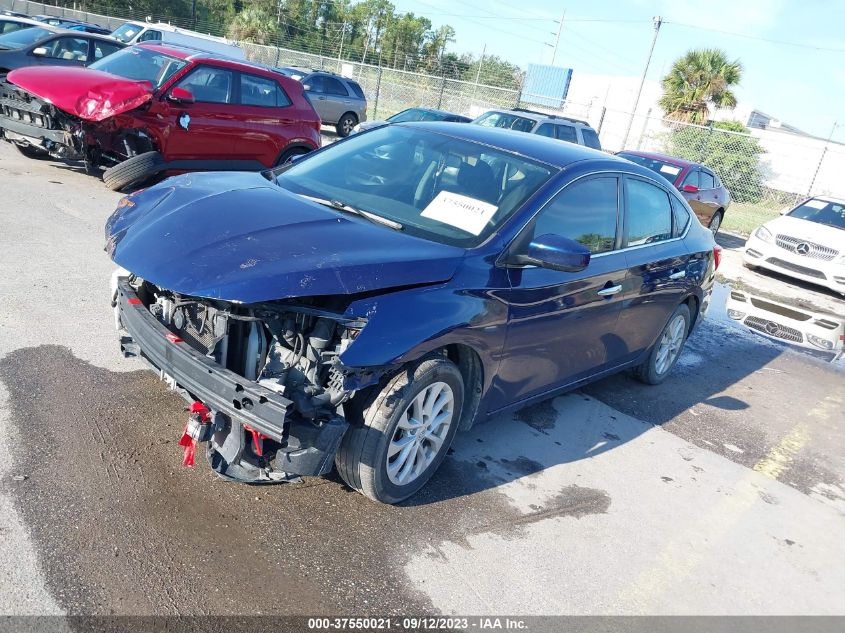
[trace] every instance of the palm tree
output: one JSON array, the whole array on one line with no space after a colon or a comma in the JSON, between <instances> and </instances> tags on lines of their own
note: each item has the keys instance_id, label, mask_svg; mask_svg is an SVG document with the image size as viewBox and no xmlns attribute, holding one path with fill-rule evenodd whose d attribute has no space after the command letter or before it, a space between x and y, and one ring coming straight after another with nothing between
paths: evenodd
<instances>
[{"instance_id":1,"label":"palm tree","mask_svg":"<svg viewBox=\"0 0 845 633\"><path fill-rule=\"evenodd\" d=\"M719 49L701 49L690 51L674 62L670 71L663 79L663 95L658 104L665 110L667 118L693 123L704 123L709 117L709 106L733 108L736 104L736 98L730 88L738 84L741 78L743 68L739 60L729 61L725 52Z\"/></svg>"},{"instance_id":2,"label":"palm tree","mask_svg":"<svg viewBox=\"0 0 845 633\"><path fill-rule=\"evenodd\" d=\"M275 18L261 8L249 7L237 14L230 24L226 35L232 40L260 44L272 43L278 34L278 26Z\"/></svg>"}]
</instances>

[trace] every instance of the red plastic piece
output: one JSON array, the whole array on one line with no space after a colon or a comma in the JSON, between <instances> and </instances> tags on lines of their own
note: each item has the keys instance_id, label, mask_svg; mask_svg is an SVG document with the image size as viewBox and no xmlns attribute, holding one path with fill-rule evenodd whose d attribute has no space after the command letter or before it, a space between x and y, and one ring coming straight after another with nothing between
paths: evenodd
<instances>
[{"instance_id":1,"label":"red plastic piece","mask_svg":"<svg viewBox=\"0 0 845 633\"><path fill-rule=\"evenodd\" d=\"M173 343L182 343L183 339L172 333L168 332L165 336L167 340Z\"/></svg>"},{"instance_id":2,"label":"red plastic piece","mask_svg":"<svg viewBox=\"0 0 845 633\"><path fill-rule=\"evenodd\" d=\"M244 429L251 434L253 443L253 448L256 455L260 457L263 456L263 440L269 437L248 426L250 425L243 424Z\"/></svg>"},{"instance_id":3,"label":"red plastic piece","mask_svg":"<svg viewBox=\"0 0 845 633\"><path fill-rule=\"evenodd\" d=\"M127 301L128 304L133 305L138 305L142 303L140 299L138 298L129 298Z\"/></svg>"},{"instance_id":4,"label":"red plastic piece","mask_svg":"<svg viewBox=\"0 0 845 633\"><path fill-rule=\"evenodd\" d=\"M183 466L191 468L194 464L197 441L188 434L188 424L186 426L182 436L179 441L179 445L183 447ZM208 408L200 402L196 401L191 404L189 410L191 416L198 416L200 423L205 424L210 423L210 412Z\"/></svg>"}]
</instances>

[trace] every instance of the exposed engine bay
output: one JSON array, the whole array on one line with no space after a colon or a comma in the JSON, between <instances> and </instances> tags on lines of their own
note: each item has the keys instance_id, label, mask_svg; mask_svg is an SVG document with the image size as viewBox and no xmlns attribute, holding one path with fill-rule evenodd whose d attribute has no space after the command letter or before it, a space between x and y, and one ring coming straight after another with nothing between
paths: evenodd
<instances>
[{"instance_id":1,"label":"exposed engine bay","mask_svg":"<svg viewBox=\"0 0 845 633\"><path fill-rule=\"evenodd\" d=\"M225 412L208 410L196 396L171 380L171 386L192 402L191 417L185 433L198 441L208 441L207 458L213 469L226 478L255 483L291 480L297 474L323 474L289 466L303 463L302 452L313 451L313 459L319 459L326 448L332 455L347 426L342 407L355 393L354 386L362 383L340 363L339 357L352 343L365 324L363 319L351 319L321 306L280 302L245 305L186 296L160 288L133 276L129 283L150 314L171 333L167 338L173 342L188 345L218 365L286 398L291 404L292 415L286 416L284 431L278 438L262 433L237 420L237 411L253 407L246 398L234 401L234 411ZM294 422L300 432L289 432ZM316 470L325 470L326 464L322 463ZM303 429L308 440L301 438Z\"/></svg>"}]
</instances>

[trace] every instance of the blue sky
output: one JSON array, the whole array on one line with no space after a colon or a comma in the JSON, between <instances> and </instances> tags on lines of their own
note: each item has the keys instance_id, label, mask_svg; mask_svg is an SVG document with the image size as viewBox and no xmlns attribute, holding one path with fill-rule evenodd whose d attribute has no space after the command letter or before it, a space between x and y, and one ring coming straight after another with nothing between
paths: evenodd
<instances>
[{"instance_id":1,"label":"blue sky","mask_svg":"<svg viewBox=\"0 0 845 633\"><path fill-rule=\"evenodd\" d=\"M845 0L714 0L693 2L685 0L522 0L518 2L492 0L392 0L398 11L426 15L436 27L447 22L457 30L457 41L447 49L459 53L469 50L479 56L486 43L487 51L525 67L529 63L550 63L556 22L565 8L566 14L555 64L574 67L575 72L630 75L641 75L653 32L651 17L657 14L664 19L648 75L649 79L660 80L675 59L691 48L719 47L744 64L743 80L736 92L739 100L814 135L827 137L837 120L834 140L845 141ZM784 44L790 41L804 46ZM754 38L780 41L775 43ZM740 36L705 29L729 32Z\"/></svg>"}]
</instances>

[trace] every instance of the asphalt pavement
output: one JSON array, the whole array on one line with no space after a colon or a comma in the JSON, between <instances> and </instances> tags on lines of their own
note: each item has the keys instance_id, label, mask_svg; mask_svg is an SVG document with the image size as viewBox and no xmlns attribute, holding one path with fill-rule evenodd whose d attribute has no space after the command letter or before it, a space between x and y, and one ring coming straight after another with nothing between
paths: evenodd
<instances>
[{"instance_id":1,"label":"asphalt pavement","mask_svg":"<svg viewBox=\"0 0 845 633\"><path fill-rule=\"evenodd\" d=\"M335 475L269 487L230 484L216 478L200 459L193 469L182 468L179 440L186 418L184 402L139 363L120 357L108 297L109 261L103 250L103 224L120 197L76 167L24 158L5 142L0 145L0 614L154 614L844 614L845 603L845 376L841 367L743 331L720 314L728 286L720 286L710 314L692 336L673 376L659 387L647 387L622 374L485 424L459 436L442 468L422 493L397 507L378 505L347 489ZM825 296L833 310L845 311L836 297Z\"/></svg>"}]
</instances>

